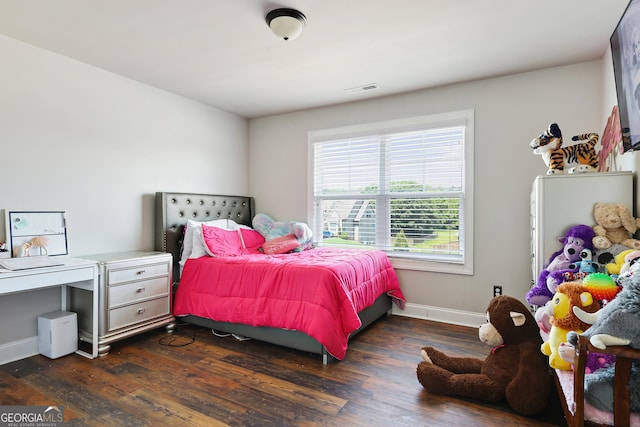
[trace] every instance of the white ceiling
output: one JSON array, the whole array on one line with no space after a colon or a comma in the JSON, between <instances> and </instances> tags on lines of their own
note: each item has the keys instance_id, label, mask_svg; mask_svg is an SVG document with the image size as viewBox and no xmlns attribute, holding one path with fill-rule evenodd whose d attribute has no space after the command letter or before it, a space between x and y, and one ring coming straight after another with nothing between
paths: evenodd
<instances>
[{"instance_id":1,"label":"white ceiling","mask_svg":"<svg viewBox=\"0 0 640 427\"><path fill-rule=\"evenodd\" d=\"M249 118L257 117L399 93L448 84L598 59L605 53L612 33L629 0L291 0L275 1L249 0L0 0L0 33L170 92ZM303 11L309 23L297 40L282 41L272 34L264 19L267 12L278 7L291 7ZM347 94L345 89L376 82L380 89L358 94Z\"/></svg>"}]
</instances>

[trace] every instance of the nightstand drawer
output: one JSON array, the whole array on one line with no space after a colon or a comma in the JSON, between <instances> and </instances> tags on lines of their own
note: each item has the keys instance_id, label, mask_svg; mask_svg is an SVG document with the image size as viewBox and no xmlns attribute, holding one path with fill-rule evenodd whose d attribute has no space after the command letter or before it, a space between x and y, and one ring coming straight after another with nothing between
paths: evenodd
<instances>
[{"instance_id":1,"label":"nightstand drawer","mask_svg":"<svg viewBox=\"0 0 640 427\"><path fill-rule=\"evenodd\" d=\"M169 275L170 269L170 263L159 263L161 264L138 265L132 268L116 269L108 269L108 283L111 285L135 280L139 280L161 275Z\"/></svg>"},{"instance_id":2,"label":"nightstand drawer","mask_svg":"<svg viewBox=\"0 0 640 427\"><path fill-rule=\"evenodd\" d=\"M148 320L157 317L168 314L170 309L169 296L142 302L109 310L109 330L113 330Z\"/></svg>"},{"instance_id":3,"label":"nightstand drawer","mask_svg":"<svg viewBox=\"0 0 640 427\"><path fill-rule=\"evenodd\" d=\"M108 303L110 308L143 300L161 296L168 295L169 289L169 280L166 276L114 286L110 286L108 290L109 298Z\"/></svg>"}]
</instances>

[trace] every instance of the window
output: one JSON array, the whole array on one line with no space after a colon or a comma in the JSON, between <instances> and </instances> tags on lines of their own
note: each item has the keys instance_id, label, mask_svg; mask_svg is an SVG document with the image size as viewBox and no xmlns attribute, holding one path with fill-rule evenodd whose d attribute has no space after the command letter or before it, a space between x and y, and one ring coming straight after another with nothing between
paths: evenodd
<instances>
[{"instance_id":1,"label":"window","mask_svg":"<svg viewBox=\"0 0 640 427\"><path fill-rule=\"evenodd\" d=\"M312 211L314 233L319 244L325 246L377 248L386 251L395 267L466 274L473 274L472 254L473 182L473 110L320 131L310 132L312 183Z\"/></svg>"}]
</instances>

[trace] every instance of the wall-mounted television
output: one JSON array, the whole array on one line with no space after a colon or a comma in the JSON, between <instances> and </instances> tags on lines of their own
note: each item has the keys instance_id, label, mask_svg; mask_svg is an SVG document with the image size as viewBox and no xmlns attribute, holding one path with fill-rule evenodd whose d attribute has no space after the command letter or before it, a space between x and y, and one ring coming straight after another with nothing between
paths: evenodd
<instances>
[{"instance_id":1,"label":"wall-mounted television","mask_svg":"<svg viewBox=\"0 0 640 427\"><path fill-rule=\"evenodd\" d=\"M631 0L628 5L610 39L619 111L620 123L623 136L623 151L640 150L640 0Z\"/></svg>"}]
</instances>

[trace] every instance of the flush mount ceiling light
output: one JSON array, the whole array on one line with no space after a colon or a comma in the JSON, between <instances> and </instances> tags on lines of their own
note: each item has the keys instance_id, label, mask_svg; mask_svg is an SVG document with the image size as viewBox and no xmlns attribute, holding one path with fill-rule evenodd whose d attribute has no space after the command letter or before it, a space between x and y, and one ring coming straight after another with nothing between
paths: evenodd
<instances>
[{"instance_id":1,"label":"flush mount ceiling light","mask_svg":"<svg viewBox=\"0 0 640 427\"><path fill-rule=\"evenodd\" d=\"M304 14L297 10L288 8L281 8L270 11L266 16L266 22L276 36L285 40L292 40L298 37L306 23L306 18Z\"/></svg>"}]
</instances>

